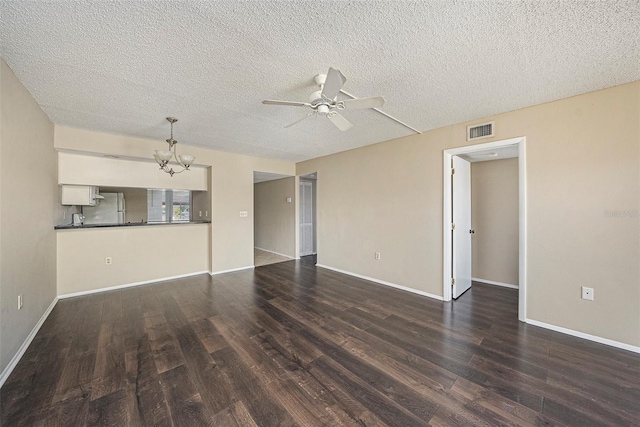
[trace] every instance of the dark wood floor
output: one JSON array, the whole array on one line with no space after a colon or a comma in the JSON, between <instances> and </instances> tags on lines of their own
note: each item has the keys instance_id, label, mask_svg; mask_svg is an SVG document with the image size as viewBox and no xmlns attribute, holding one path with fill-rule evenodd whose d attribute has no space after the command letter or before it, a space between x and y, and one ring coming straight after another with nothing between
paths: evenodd
<instances>
[{"instance_id":1,"label":"dark wood floor","mask_svg":"<svg viewBox=\"0 0 640 427\"><path fill-rule=\"evenodd\" d=\"M444 303L315 267L313 257L212 277L206 275L60 301L1 390L1 426L80 426L84 425L215 426L327 426L514 425L623 426L640 425L640 356L517 322L517 291L478 284L454 303Z\"/></svg>"}]
</instances>

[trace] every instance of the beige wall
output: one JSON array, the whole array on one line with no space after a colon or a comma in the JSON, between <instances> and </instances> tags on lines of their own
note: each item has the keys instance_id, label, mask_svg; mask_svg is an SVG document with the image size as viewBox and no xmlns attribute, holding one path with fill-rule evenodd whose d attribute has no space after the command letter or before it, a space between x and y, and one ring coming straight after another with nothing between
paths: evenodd
<instances>
[{"instance_id":1,"label":"beige wall","mask_svg":"<svg viewBox=\"0 0 640 427\"><path fill-rule=\"evenodd\" d=\"M205 167L192 166L190 170L173 176L160 171L157 164L146 161L139 161L128 159L115 159L77 153L59 152L58 157L58 184L107 186L112 187L120 187L192 190L207 190L207 171Z\"/></svg>"},{"instance_id":2,"label":"beige wall","mask_svg":"<svg viewBox=\"0 0 640 427\"><path fill-rule=\"evenodd\" d=\"M218 272L253 266L253 240L254 236L253 217L253 171L260 171L288 175L295 175L295 164L288 162L234 154L216 151L190 146L186 149L182 143L184 152L188 152L196 157L195 164L210 168L208 176L210 193L211 238L211 271ZM83 130L62 126L56 126L54 144L58 149L92 153L109 154L131 158L150 159L154 150L161 148L164 141L130 137ZM239 217L239 211L248 211L248 217Z\"/></svg>"},{"instance_id":3,"label":"beige wall","mask_svg":"<svg viewBox=\"0 0 640 427\"><path fill-rule=\"evenodd\" d=\"M175 225L153 225L134 227L116 227L57 231L58 270L57 279L57 295L63 295L140 282L150 281L199 272L207 272L209 268L209 224L177 224ZM105 257L112 257L112 265L106 265Z\"/></svg>"},{"instance_id":4,"label":"beige wall","mask_svg":"<svg viewBox=\"0 0 640 427\"><path fill-rule=\"evenodd\" d=\"M494 119L496 135L479 143L526 136L528 241L527 246L527 318L637 346L640 342L640 219L637 214L640 204L640 81L629 84L478 120L474 124ZM372 277L442 296L442 231L443 150L468 145L465 135L468 122L297 164L297 175L318 171L318 263ZM580 286L594 287L595 302L581 300ZM382 260L374 260L374 251L381 251ZM624 215L606 215L610 212L629 212Z\"/></svg>"},{"instance_id":5,"label":"beige wall","mask_svg":"<svg viewBox=\"0 0 640 427\"><path fill-rule=\"evenodd\" d=\"M255 238L254 243L255 247L295 258L295 241L296 237L295 228L295 207L296 201L295 192L295 177L291 177L254 184L254 228ZM287 198L291 198L291 202L287 202Z\"/></svg>"},{"instance_id":6,"label":"beige wall","mask_svg":"<svg viewBox=\"0 0 640 427\"><path fill-rule=\"evenodd\" d=\"M53 225L63 220L56 177L57 171L56 155L53 145L54 126L3 60L0 59L0 231L0 296L0 372L5 369L38 321L56 297L56 241ZM22 310L17 309L17 295L22 293L24 301Z\"/></svg>"},{"instance_id":7,"label":"beige wall","mask_svg":"<svg viewBox=\"0 0 640 427\"><path fill-rule=\"evenodd\" d=\"M472 227L475 231L472 237L472 277L507 284L518 285L519 240L518 189L518 157L509 159L477 162L471 163Z\"/></svg>"}]
</instances>

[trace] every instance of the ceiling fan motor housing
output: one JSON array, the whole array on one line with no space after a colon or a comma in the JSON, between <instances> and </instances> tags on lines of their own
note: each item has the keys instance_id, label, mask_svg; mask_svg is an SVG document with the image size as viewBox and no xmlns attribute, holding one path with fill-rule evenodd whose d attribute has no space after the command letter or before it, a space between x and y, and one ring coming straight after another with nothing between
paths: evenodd
<instances>
[{"instance_id":1,"label":"ceiling fan motor housing","mask_svg":"<svg viewBox=\"0 0 640 427\"><path fill-rule=\"evenodd\" d=\"M318 104L323 100L322 95L322 90L320 90L313 92L309 97L309 102L314 106Z\"/></svg>"},{"instance_id":2,"label":"ceiling fan motor housing","mask_svg":"<svg viewBox=\"0 0 640 427\"><path fill-rule=\"evenodd\" d=\"M328 105L326 104L320 104L319 106L318 104L317 110L318 114L323 115L325 115L329 113L330 109Z\"/></svg>"}]
</instances>

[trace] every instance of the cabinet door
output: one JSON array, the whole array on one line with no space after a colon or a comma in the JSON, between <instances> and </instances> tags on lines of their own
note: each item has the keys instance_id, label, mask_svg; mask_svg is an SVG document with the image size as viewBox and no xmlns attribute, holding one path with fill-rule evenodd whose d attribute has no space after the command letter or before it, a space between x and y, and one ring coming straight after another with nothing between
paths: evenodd
<instances>
[{"instance_id":1,"label":"cabinet door","mask_svg":"<svg viewBox=\"0 0 640 427\"><path fill-rule=\"evenodd\" d=\"M96 206L95 191L95 187L90 186L64 185L62 186L61 201L61 205L71 205L92 206Z\"/></svg>"}]
</instances>

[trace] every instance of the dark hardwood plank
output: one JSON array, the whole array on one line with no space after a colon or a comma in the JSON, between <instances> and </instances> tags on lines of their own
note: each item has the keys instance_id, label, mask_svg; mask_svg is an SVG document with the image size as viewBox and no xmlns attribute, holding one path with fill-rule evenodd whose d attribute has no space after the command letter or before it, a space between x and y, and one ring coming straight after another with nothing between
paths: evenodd
<instances>
[{"instance_id":1,"label":"dark hardwood plank","mask_svg":"<svg viewBox=\"0 0 640 427\"><path fill-rule=\"evenodd\" d=\"M58 383L63 371L65 359L68 351L68 341L59 341L55 335L48 340L36 359L33 369L27 369L22 372L30 372L29 376L11 381L9 387L3 386L0 392L0 405L1 403L0 425L11 425L36 413L47 413L54 397Z\"/></svg>"},{"instance_id":2,"label":"dark hardwood plank","mask_svg":"<svg viewBox=\"0 0 640 427\"><path fill-rule=\"evenodd\" d=\"M145 316L145 327L149 338L149 342L157 368L158 373L162 373L181 365L184 364L184 357L180 349L179 344L170 329L163 314Z\"/></svg>"},{"instance_id":3,"label":"dark hardwood plank","mask_svg":"<svg viewBox=\"0 0 640 427\"><path fill-rule=\"evenodd\" d=\"M187 427L208 425L213 414L208 414L200 394L197 391L190 378L188 368L183 365L164 372L160 376L165 395L174 425Z\"/></svg>"},{"instance_id":4,"label":"dark hardwood plank","mask_svg":"<svg viewBox=\"0 0 640 427\"><path fill-rule=\"evenodd\" d=\"M77 314L77 318L74 320L78 325L67 355L71 356L86 352L91 351L96 349L102 320L103 306L103 299L98 300L90 299L87 302L80 299L79 303L82 305ZM89 304L90 300L94 303Z\"/></svg>"},{"instance_id":5,"label":"dark hardwood plank","mask_svg":"<svg viewBox=\"0 0 640 427\"><path fill-rule=\"evenodd\" d=\"M333 383L350 395L388 425L401 427L418 426L425 426L432 413L426 418L420 418L392 400L386 399L384 395L370 385L361 380L350 372L344 369L330 359L323 356L312 363L312 367L321 371L330 378Z\"/></svg>"},{"instance_id":6,"label":"dark hardwood plank","mask_svg":"<svg viewBox=\"0 0 640 427\"><path fill-rule=\"evenodd\" d=\"M150 426L173 426L168 406L160 380L149 341L146 334L140 340L135 351L130 352L125 356L126 363L127 381L129 385L132 385L135 391L135 406L142 424Z\"/></svg>"},{"instance_id":7,"label":"dark hardwood plank","mask_svg":"<svg viewBox=\"0 0 640 427\"><path fill-rule=\"evenodd\" d=\"M212 420L211 426L224 426L231 427L235 426L240 427L258 427L258 425L252 417L242 402L236 402L224 410L217 413Z\"/></svg>"},{"instance_id":8,"label":"dark hardwood plank","mask_svg":"<svg viewBox=\"0 0 640 427\"><path fill-rule=\"evenodd\" d=\"M202 275L59 301L0 391L0 426L171 426L182 425L259 426L282 425L318 426L461 425L511 426L640 425L640 355L517 322L518 291L477 283L456 302L445 303L316 267L314 256L217 276Z\"/></svg>"},{"instance_id":9,"label":"dark hardwood plank","mask_svg":"<svg viewBox=\"0 0 640 427\"><path fill-rule=\"evenodd\" d=\"M267 392L250 369L242 361L235 353L232 348L228 347L213 354L214 359L221 367L230 380L233 386L238 392L241 399L253 419L259 421L260 425L274 425L290 426L294 425L293 420L281 405L274 400L270 393Z\"/></svg>"},{"instance_id":10,"label":"dark hardwood plank","mask_svg":"<svg viewBox=\"0 0 640 427\"><path fill-rule=\"evenodd\" d=\"M60 378L57 383L56 392L51 402L55 403L72 398L83 398L91 396L94 367L96 356L96 352L92 351L65 358L63 371Z\"/></svg>"},{"instance_id":11,"label":"dark hardwood plank","mask_svg":"<svg viewBox=\"0 0 640 427\"><path fill-rule=\"evenodd\" d=\"M210 417L214 414L225 409L237 400L233 389L226 378L217 366L209 352L190 325L184 325L179 330L177 336L191 379L196 390L199 390L204 405Z\"/></svg>"},{"instance_id":12,"label":"dark hardwood plank","mask_svg":"<svg viewBox=\"0 0 640 427\"><path fill-rule=\"evenodd\" d=\"M137 417L137 413L133 412L130 405L131 397L124 389L118 391L95 400L91 401L89 405L89 417L88 424L94 426L106 426L110 427L129 426L141 425Z\"/></svg>"},{"instance_id":13,"label":"dark hardwood plank","mask_svg":"<svg viewBox=\"0 0 640 427\"><path fill-rule=\"evenodd\" d=\"M115 392L125 387L125 351L123 335L124 324L122 299L119 293L110 292L105 297L103 305L103 312L97 347L93 376L91 401Z\"/></svg>"}]
</instances>

